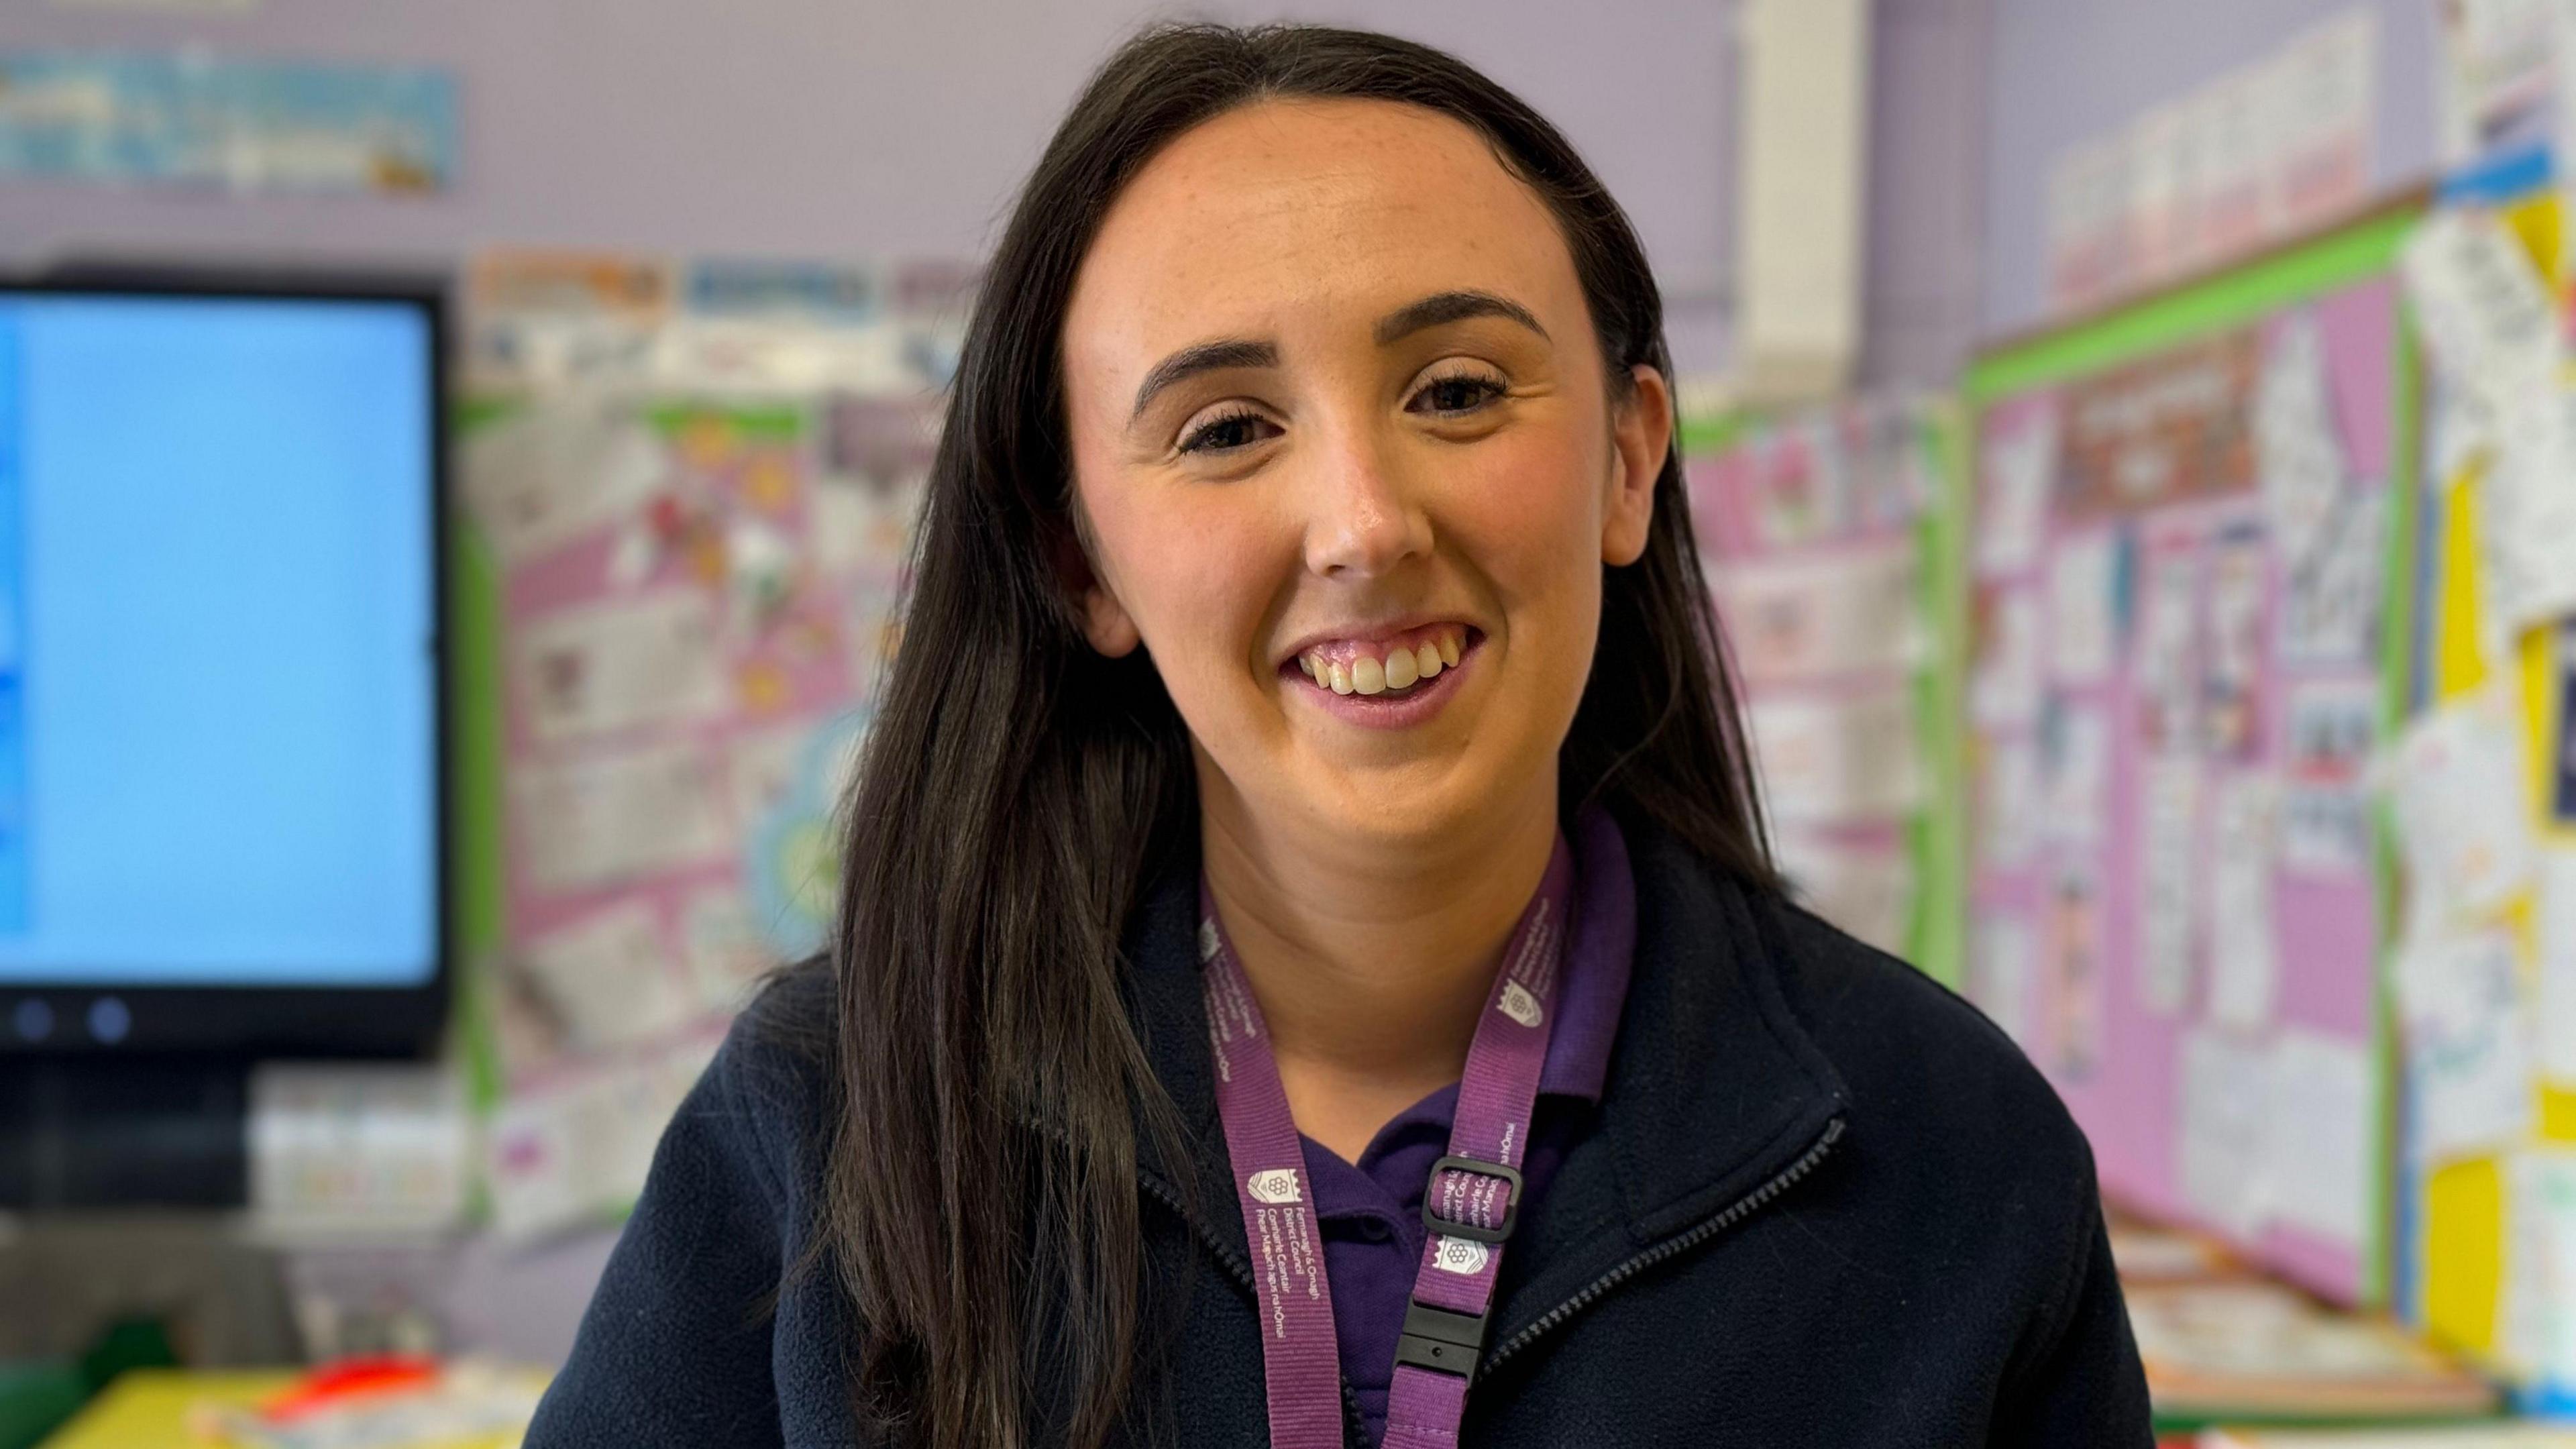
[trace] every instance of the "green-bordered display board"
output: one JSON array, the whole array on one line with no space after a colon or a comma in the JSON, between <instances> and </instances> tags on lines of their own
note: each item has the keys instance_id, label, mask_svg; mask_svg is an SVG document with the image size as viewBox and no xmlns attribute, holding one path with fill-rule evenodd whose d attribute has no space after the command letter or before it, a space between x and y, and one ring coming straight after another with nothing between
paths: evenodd
<instances>
[{"instance_id":1,"label":"green-bordered display board","mask_svg":"<svg viewBox=\"0 0 2576 1449\"><path fill-rule=\"evenodd\" d=\"M2389 930L2390 872L2366 766L2406 709L2416 506L2417 363L2392 269L2413 215L2391 211L2163 296L1986 355L1965 384L1974 461L1958 506L1969 659L1962 758L1967 795L1964 984L2042 1067L2091 1137L2106 1195L2141 1211L2216 1229L2264 1264L2337 1301L2376 1302L2386 1293L2393 1063L2381 965Z\"/></svg>"}]
</instances>

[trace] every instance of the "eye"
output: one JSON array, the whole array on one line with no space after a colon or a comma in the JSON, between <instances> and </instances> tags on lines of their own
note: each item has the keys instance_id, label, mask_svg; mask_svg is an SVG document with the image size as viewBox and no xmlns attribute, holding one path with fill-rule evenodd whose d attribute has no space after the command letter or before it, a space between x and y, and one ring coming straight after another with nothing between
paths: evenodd
<instances>
[{"instance_id":1,"label":"eye","mask_svg":"<svg viewBox=\"0 0 2576 1449\"><path fill-rule=\"evenodd\" d=\"M1504 384L1496 378L1476 373L1460 373L1431 379L1407 402L1407 410L1450 416L1457 416L1478 410L1507 391Z\"/></svg>"},{"instance_id":2,"label":"eye","mask_svg":"<svg viewBox=\"0 0 2576 1449\"><path fill-rule=\"evenodd\" d=\"M1180 445L1180 452L1225 452L1249 446L1279 432L1277 425L1250 408L1238 408L1221 414L1190 430Z\"/></svg>"}]
</instances>

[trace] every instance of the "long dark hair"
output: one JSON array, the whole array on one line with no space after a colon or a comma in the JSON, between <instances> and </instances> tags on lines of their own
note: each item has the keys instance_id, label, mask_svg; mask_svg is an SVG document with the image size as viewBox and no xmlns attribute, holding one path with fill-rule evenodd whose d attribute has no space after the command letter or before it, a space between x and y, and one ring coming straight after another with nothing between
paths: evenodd
<instances>
[{"instance_id":1,"label":"long dark hair","mask_svg":"<svg viewBox=\"0 0 2576 1449\"><path fill-rule=\"evenodd\" d=\"M1179 1131L1120 1000L1120 931L1150 872L1194 839L1195 797L1186 730L1143 652L1108 660L1087 646L1069 577L1076 543L1060 352L1066 304L1100 221L1128 181L1170 140L1224 111L1271 97L1373 99L1418 106L1467 123L1557 216L1617 393L1639 363L1671 375L1658 290L1629 221L1557 130L1516 98L1448 54L1385 36L1322 27L1154 28L1127 44L1092 78L1026 184L981 284L934 465L906 621L849 809L838 936L837 1121L820 1237L865 1326L852 1371L859 1409L882 1434L939 1449L1021 1445L1040 1435L1096 1446L1120 1418L1143 1341L1137 1129ZM1669 459L1655 485L1653 529L1641 561L1606 572L1597 658L1560 760L1567 804L1599 799L1621 817L1662 828L1722 870L1765 883L1771 876L1735 705L1695 552L1678 459ZM1031 1395L1042 1378L1059 1409L1041 1425Z\"/></svg>"}]
</instances>

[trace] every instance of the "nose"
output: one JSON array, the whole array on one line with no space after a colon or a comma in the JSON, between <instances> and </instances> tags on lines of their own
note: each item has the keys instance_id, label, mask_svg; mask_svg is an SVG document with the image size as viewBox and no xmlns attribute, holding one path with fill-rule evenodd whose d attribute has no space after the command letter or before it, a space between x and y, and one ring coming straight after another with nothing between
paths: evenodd
<instances>
[{"instance_id":1,"label":"nose","mask_svg":"<svg viewBox=\"0 0 2576 1449\"><path fill-rule=\"evenodd\" d=\"M1385 443L1366 428L1354 429L1311 455L1316 466L1300 491L1307 497L1306 558L1309 570L1325 578L1375 578L1389 573L1408 558L1429 556L1433 538L1431 523L1405 467Z\"/></svg>"}]
</instances>

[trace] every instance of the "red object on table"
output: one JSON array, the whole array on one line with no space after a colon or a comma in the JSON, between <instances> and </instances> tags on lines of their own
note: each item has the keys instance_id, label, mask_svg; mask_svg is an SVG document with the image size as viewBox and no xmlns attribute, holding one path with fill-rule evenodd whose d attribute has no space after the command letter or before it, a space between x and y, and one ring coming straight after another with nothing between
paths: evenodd
<instances>
[{"instance_id":1,"label":"red object on table","mask_svg":"<svg viewBox=\"0 0 2576 1449\"><path fill-rule=\"evenodd\" d=\"M388 1354L351 1357L318 1367L264 1403L260 1412L273 1423L288 1423L357 1398L425 1387L436 1381L440 1372L438 1360L426 1356Z\"/></svg>"}]
</instances>

